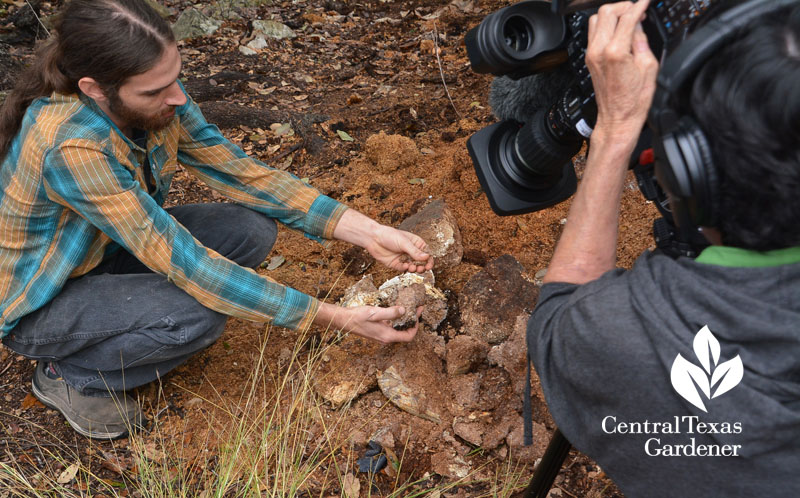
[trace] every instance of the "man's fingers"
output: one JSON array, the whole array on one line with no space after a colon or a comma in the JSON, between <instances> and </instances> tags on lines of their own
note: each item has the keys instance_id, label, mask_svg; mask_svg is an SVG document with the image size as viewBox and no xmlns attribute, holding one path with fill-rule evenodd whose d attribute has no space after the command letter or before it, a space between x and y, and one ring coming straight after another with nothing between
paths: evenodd
<instances>
[{"instance_id":1,"label":"man's fingers","mask_svg":"<svg viewBox=\"0 0 800 498\"><path fill-rule=\"evenodd\" d=\"M627 50L631 50L631 45L637 25L639 25L646 10L649 4L649 0L640 0L632 5L620 16L613 35L611 43L623 47Z\"/></svg>"},{"instance_id":2,"label":"man's fingers","mask_svg":"<svg viewBox=\"0 0 800 498\"><path fill-rule=\"evenodd\" d=\"M590 43L596 45L605 46L609 42L613 35L619 21L620 16L630 8L632 4L631 2L620 2L618 3L604 4L599 9L597 13L590 18L589 32L588 35ZM596 21L591 21L593 17Z\"/></svg>"},{"instance_id":3,"label":"man's fingers","mask_svg":"<svg viewBox=\"0 0 800 498\"><path fill-rule=\"evenodd\" d=\"M632 45L633 53L635 58L651 59L653 63L657 63L657 59L650 48L647 37L640 23L638 23L633 35L633 47Z\"/></svg>"},{"instance_id":4,"label":"man's fingers","mask_svg":"<svg viewBox=\"0 0 800 498\"><path fill-rule=\"evenodd\" d=\"M376 307L371 310L369 314L369 319L372 321L376 321L393 320L400 317L405 313L405 309L402 307L396 306L384 308Z\"/></svg>"}]
</instances>

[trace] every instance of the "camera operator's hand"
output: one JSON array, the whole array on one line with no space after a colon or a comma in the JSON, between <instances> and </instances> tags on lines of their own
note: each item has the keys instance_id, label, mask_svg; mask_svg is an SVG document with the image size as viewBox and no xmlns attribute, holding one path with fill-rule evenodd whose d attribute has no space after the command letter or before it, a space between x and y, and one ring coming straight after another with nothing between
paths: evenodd
<instances>
[{"instance_id":1,"label":"camera operator's hand","mask_svg":"<svg viewBox=\"0 0 800 498\"><path fill-rule=\"evenodd\" d=\"M385 344L397 342L410 342L416 335L419 324L406 330L395 330L391 325L391 321L400 318L405 312L404 308L396 306L386 308L371 306L343 307L327 303L322 303L314 322L318 325L345 331ZM420 307L416 310L417 318L421 315L424 307Z\"/></svg>"},{"instance_id":2,"label":"camera operator's hand","mask_svg":"<svg viewBox=\"0 0 800 498\"><path fill-rule=\"evenodd\" d=\"M645 121L655 90L658 64L650 49L640 24L648 4L648 0L640 0L636 3L628 2L604 5L590 20L586 62L591 72L598 108L598 119L591 138L586 168L570 209L568 219L543 282L564 282L582 284L595 279L615 267L619 208L625 176L630 158Z\"/></svg>"},{"instance_id":3,"label":"camera operator's hand","mask_svg":"<svg viewBox=\"0 0 800 498\"><path fill-rule=\"evenodd\" d=\"M646 120L656 86L658 63L649 46L641 24L650 0L640 0L636 3L624 2L604 5L589 20L588 40L586 62L592 76L598 110L596 129L606 136L622 139L637 139Z\"/></svg>"}]
</instances>

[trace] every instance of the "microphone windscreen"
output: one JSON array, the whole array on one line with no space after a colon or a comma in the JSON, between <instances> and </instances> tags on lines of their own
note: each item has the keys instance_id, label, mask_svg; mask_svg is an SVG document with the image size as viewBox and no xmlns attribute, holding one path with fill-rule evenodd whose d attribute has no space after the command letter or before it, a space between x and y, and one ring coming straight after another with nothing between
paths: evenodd
<instances>
[{"instance_id":1,"label":"microphone windscreen","mask_svg":"<svg viewBox=\"0 0 800 498\"><path fill-rule=\"evenodd\" d=\"M563 64L550 71L538 73L516 80L506 76L496 77L491 83L489 95L489 101L493 114L500 120L511 119L524 123L540 109L552 106L564 93L574 81L574 74L567 64Z\"/></svg>"}]
</instances>

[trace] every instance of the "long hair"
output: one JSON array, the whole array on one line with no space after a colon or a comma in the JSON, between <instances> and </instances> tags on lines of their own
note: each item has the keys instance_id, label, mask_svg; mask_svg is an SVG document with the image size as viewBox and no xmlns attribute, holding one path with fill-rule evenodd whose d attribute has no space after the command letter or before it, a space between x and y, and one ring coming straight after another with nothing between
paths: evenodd
<instances>
[{"instance_id":1,"label":"long hair","mask_svg":"<svg viewBox=\"0 0 800 498\"><path fill-rule=\"evenodd\" d=\"M720 177L720 227L725 245L763 251L800 245L800 124L800 6L792 10L761 19L707 62L694 82L691 98L691 106L701 128L705 130Z\"/></svg>"},{"instance_id":2,"label":"long hair","mask_svg":"<svg viewBox=\"0 0 800 498\"><path fill-rule=\"evenodd\" d=\"M115 91L130 77L143 73L155 65L168 45L176 40L169 26L144 0L70 0L59 14L53 36L39 48L34 64L20 76L14 88L7 97L0 112L0 162L5 157L15 136L19 130L26 110L33 100L54 93L70 94L79 92L78 81L84 77L92 77L106 91Z\"/></svg>"}]
</instances>

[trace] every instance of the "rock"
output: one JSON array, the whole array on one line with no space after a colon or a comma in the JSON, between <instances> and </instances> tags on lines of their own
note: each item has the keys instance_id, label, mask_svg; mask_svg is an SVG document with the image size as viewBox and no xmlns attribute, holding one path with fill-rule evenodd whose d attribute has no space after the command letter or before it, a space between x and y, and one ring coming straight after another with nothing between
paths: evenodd
<instances>
[{"instance_id":1,"label":"rock","mask_svg":"<svg viewBox=\"0 0 800 498\"><path fill-rule=\"evenodd\" d=\"M477 409L480 392L480 375L475 372L470 374L460 375L451 377L448 382L453 396L451 403L453 406L453 412L465 414Z\"/></svg>"},{"instance_id":2,"label":"rock","mask_svg":"<svg viewBox=\"0 0 800 498\"><path fill-rule=\"evenodd\" d=\"M382 427L374 432L370 440L374 441L382 446L382 447L392 449L395 447L395 441L393 433L391 427Z\"/></svg>"},{"instance_id":3,"label":"rock","mask_svg":"<svg viewBox=\"0 0 800 498\"><path fill-rule=\"evenodd\" d=\"M346 290L343 297L340 302L341 306L351 307L369 305L378 305L377 288L374 283L371 275L365 275L361 280Z\"/></svg>"},{"instance_id":4,"label":"rock","mask_svg":"<svg viewBox=\"0 0 800 498\"><path fill-rule=\"evenodd\" d=\"M426 295L426 289L424 283L417 283L406 287L400 288L397 293L397 297L393 305L403 307L405 311L404 315L392 322L392 326L397 330L405 330L416 326L417 322L417 318L416 311L417 307L425 303Z\"/></svg>"},{"instance_id":5,"label":"rock","mask_svg":"<svg viewBox=\"0 0 800 498\"><path fill-rule=\"evenodd\" d=\"M534 422L532 428L533 444L529 446L524 446L524 424L522 416L516 415L513 420L512 425L512 430L506 438L506 442L511 452L512 460L524 463L533 463L543 456L550 441L551 433L546 429L544 425Z\"/></svg>"},{"instance_id":6,"label":"rock","mask_svg":"<svg viewBox=\"0 0 800 498\"><path fill-rule=\"evenodd\" d=\"M163 18L169 18L172 14L168 8L162 5L156 0L145 0L145 2L159 14Z\"/></svg>"},{"instance_id":7,"label":"rock","mask_svg":"<svg viewBox=\"0 0 800 498\"><path fill-rule=\"evenodd\" d=\"M253 35L257 36L261 35L265 38L281 39L290 38L295 38L297 35L293 30L284 24L270 20L256 20L252 22L253 30Z\"/></svg>"},{"instance_id":8,"label":"rock","mask_svg":"<svg viewBox=\"0 0 800 498\"><path fill-rule=\"evenodd\" d=\"M378 384L381 390L388 399L399 408L411 414L436 423L441 423L442 419L441 415L429 407L429 401L423 392L409 386L394 366L391 366L378 375Z\"/></svg>"},{"instance_id":9,"label":"rock","mask_svg":"<svg viewBox=\"0 0 800 498\"><path fill-rule=\"evenodd\" d=\"M435 259L435 264L437 269L453 267L461 262L463 252L462 237L456 219L443 200L437 198L419 211L402 222L398 228L417 234L426 242L429 252Z\"/></svg>"},{"instance_id":10,"label":"rock","mask_svg":"<svg viewBox=\"0 0 800 498\"><path fill-rule=\"evenodd\" d=\"M314 379L312 387L316 393L337 408L376 387L377 387L376 370L374 360L380 347L377 343L354 336L348 336L339 344L330 346L325 353L329 361L321 363L318 374Z\"/></svg>"},{"instance_id":11,"label":"rock","mask_svg":"<svg viewBox=\"0 0 800 498\"><path fill-rule=\"evenodd\" d=\"M451 340L447 345L446 352L446 357L447 373L450 375L457 375L467 373L475 369L479 364L483 363L487 356L488 346L485 342L470 336L464 335L460 335Z\"/></svg>"},{"instance_id":12,"label":"rock","mask_svg":"<svg viewBox=\"0 0 800 498\"><path fill-rule=\"evenodd\" d=\"M434 454L431 458L431 468L436 474L453 479L462 479L469 475L472 467L458 455L451 451L447 450Z\"/></svg>"},{"instance_id":13,"label":"rock","mask_svg":"<svg viewBox=\"0 0 800 498\"><path fill-rule=\"evenodd\" d=\"M262 50L268 46L267 42L263 36L257 36L247 43L246 47L256 52Z\"/></svg>"},{"instance_id":14,"label":"rock","mask_svg":"<svg viewBox=\"0 0 800 498\"><path fill-rule=\"evenodd\" d=\"M481 423L471 422L454 421L453 428L455 434L469 443L475 446L482 446L482 438L484 427Z\"/></svg>"},{"instance_id":15,"label":"rock","mask_svg":"<svg viewBox=\"0 0 800 498\"><path fill-rule=\"evenodd\" d=\"M547 267L536 272L534 276L534 283L540 288L543 284L543 280L546 275L547 271Z\"/></svg>"},{"instance_id":16,"label":"rock","mask_svg":"<svg viewBox=\"0 0 800 498\"><path fill-rule=\"evenodd\" d=\"M512 255L504 255L489 262L484 269L472 276L464 286L459 296L459 305L463 327L463 332L492 344L498 344L507 339L512 332L518 316L531 313L537 300L539 290L534 284L523 277L524 268Z\"/></svg>"},{"instance_id":17,"label":"rock","mask_svg":"<svg viewBox=\"0 0 800 498\"><path fill-rule=\"evenodd\" d=\"M502 367L510 376L514 391L520 398L524 395L525 377L527 373L527 349L526 336L527 324L529 315L522 315L518 316L513 327L513 331L509 338L501 344L492 346L488 353L488 360L490 364Z\"/></svg>"},{"instance_id":18,"label":"rock","mask_svg":"<svg viewBox=\"0 0 800 498\"><path fill-rule=\"evenodd\" d=\"M454 420L453 427L455 434L471 444L475 446L479 446L487 450L495 449L505 440L513 428L519 417L517 412L505 414L497 414L493 415L489 414L483 417L472 415L468 417L458 417Z\"/></svg>"},{"instance_id":19,"label":"rock","mask_svg":"<svg viewBox=\"0 0 800 498\"><path fill-rule=\"evenodd\" d=\"M251 17L257 13L257 8L264 5L273 5L273 0L226 0L223 2L208 2L208 5L204 5L202 9L205 14L213 18L231 20L241 20L243 15Z\"/></svg>"},{"instance_id":20,"label":"rock","mask_svg":"<svg viewBox=\"0 0 800 498\"><path fill-rule=\"evenodd\" d=\"M420 154L413 140L407 137L399 135L386 135L383 131L378 134L370 136L365 143L365 154L368 160L375 166L379 173L389 173L401 168L405 168L414 165L420 158Z\"/></svg>"},{"instance_id":21,"label":"rock","mask_svg":"<svg viewBox=\"0 0 800 498\"><path fill-rule=\"evenodd\" d=\"M248 56L252 55L256 55L259 53L258 52L246 46L239 46L238 48L240 52L244 55Z\"/></svg>"},{"instance_id":22,"label":"rock","mask_svg":"<svg viewBox=\"0 0 800 498\"><path fill-rule=\"evenodd\" d=\"M425 290L424 310L420 318L425 323L432 329L436 330L441 323L446 318L447 312L447 297L434 285L435 281L432 271L428 271L422 274L412 273L406 273L384 282L378 289L378 294L380 302L392 304L396 302L399 289L418 283L424 284Z\"/></svg>"},{"instance_id":23,"label":"rock","mask_svg":"<svg viewBox=\"0 0 800 498\"><path fill-rule=\"evenodd\" d=\"M514 398L510 385L509 375L502 369L494 367L479 372L454 376L449 378L448 382L453 396L451 400L451 407L454 414L468 414L472 412L490 412L502 406L504 410L515 410L521 407L521 399Z\"/></svg>"},{"instance_id":24,"label":"rock","mask_svg":"<svg viewBox=\"0 0 800 498\"><path fill-rule=\"evenodd\" d=\"M223 22L209 17L198 10L193 8L188 8L182 12L175 23L172 28L175 36L177 40L187 39L211 35L218 30Z\"/></svg>"},{"instance_id":25,"label":"rock","mask_svg":"<svg viewBox=\"0 0 800 498\"><path fill-rule=\"evenodd\" d=\"M411 286L420 285L416 290L405 293L403 299L423 304L424 308L421 320L435 330L446 317L447 313L447 298L434 284L433 272L429 271L422 274L412 273L406 273L393 278L383 283L377 290L370 275L363 277L361 281L347 289L339 305L348 307L369 305L374 306L392 306L398 304L400 290ZM407 313L411 313L408 304L399 303L407 308ZM416 310L416 305L413 305L413 314ZM424 299L421 290L424 286ZM416 323L416 315L414 315L414 323Z\"/></svg>"}]
</instances>

